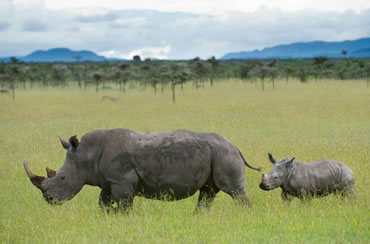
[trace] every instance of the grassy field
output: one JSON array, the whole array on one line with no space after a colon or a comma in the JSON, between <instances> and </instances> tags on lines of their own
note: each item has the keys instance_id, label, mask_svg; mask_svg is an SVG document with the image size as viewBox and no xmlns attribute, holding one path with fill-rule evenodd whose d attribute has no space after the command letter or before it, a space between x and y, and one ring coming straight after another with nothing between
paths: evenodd
<instances>
[{"instance_id":1,"label":"grassy field","mask_svg":"<svg viewBox=\"0 0 370 244\"><path fill-rule=\"evenodd\" d=\"M124 93L110 91L102 92L98 95L93 91L79 91L73 88L17 91L15 102L8 95L0 96L0 243L238 243L259 242L282 243L370 243L370 192L368 188L370 184L370 89L361 81L322 81L303 84L298 82L278 82L275 90L268 84L265 91L253 84L231 81L218 83L211 87L194 89L189 85L182 91L178 88L176 104L172 104L170 91L154 96L153 90L134 89ZM347 163L354 170L356 199L343 201L333 196L314 200L306 205L295 199L288 207L280 198L280 189L266 193L258 188L262 174L246 168L246 188L254 206L248 210L238 207L227 194L219 193L210 211L192 215L197 201L197 195L181 201L167 202L135 198L133 211L128 215L105 215L98 207L99 188L85 186L75 198L61 206L50 206L44 201L39 190L32 185L24 172L22 161L27 157L30 167L35 173L45 175L45 166L59 170L65 158L65 152L59 143L58 136L67 139L74 134L80 137L88 131L99 128L107 129L118 127L128 128L144 132L163 131L180 128L198 131L216 132L224 136L240 149L250 164L263 167L263 173L271 169L266 153L271 151L277 159L295 156L297 161L308 161L324 158L330 158ZM100 102L103 95L117 96L121 99L117 102Z\"/></svg>"}]
</instances>

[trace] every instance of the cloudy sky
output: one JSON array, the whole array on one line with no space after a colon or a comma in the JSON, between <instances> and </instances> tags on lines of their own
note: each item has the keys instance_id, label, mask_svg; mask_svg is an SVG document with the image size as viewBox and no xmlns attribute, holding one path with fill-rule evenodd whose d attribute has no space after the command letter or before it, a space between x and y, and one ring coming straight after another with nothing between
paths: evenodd
<instances>
[{"instance_id":1,"label":"cloudy sky","mask_svg":"<svg viewBox=\"0 0 370 244\"><path fill-rule=\"evenodd\" d=\"M134 55L139 55L144 58L149 57L176 59L188 59L196 57L207 58L214 56L218 58L229 52L258 49L279 44L315 40L338 41L370 37L370 0L216 0L80 0L0 0L0 57L26 55L35 50L44 50L57 47L65 47L75 50L90 50L107 57L130 58Z\"/></svg>"}]
</instances>

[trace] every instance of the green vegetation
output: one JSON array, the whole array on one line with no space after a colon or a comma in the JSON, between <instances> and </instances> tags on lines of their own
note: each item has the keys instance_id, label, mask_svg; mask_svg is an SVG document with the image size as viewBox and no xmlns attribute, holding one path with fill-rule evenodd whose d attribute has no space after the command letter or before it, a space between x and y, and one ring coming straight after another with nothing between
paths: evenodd
<instances>
[{"instance_id":1,"label":"green vegetation","mask_svg":"<svg viewBox=\"0 0 370 244\"><path fill-rule=\"evenodd\" d=\"M90 86L95 87L96 92L106 88L106 83L112 83L116 85L116 89L125 92L127 88L139 87L152 87L155 95L159 86L162 93L166 87L170 87L172 92L172 101L176 102L176 86L182 86L187 83L192 83L195 88L204 87L208 81L212 87L215 82L222 80L241 79L246 82L261 83L261 89L265 90L265 83L271 82L274 88L276 79L285 79L287 83L291 78L298 79L302 82L331 79L350 80L354 79L361 80L366 80L368 88L370 83L370 61L366 59L329 59L325 57L317 57L312 59L296 60L242 60L220 61L213 57L207 60L195 59L187 61L161 61L148 59L142 62L140 58L133 62L108 62L86 63L82 62L70 63L23 63L13 57L10 63L0 63L0 88L10 89L14 100L15 98L15 90L19 88L50 87L78 86L80 90L85 90Z\"/></svg>"},{"instance_id":2,"label":"green vegetation","mask_svg":"<svg viewBox=\"0 0 370 244\"><path fill-rule=\"evenodd\" d=\"M153 89L144 89L144 85L135 85L135 79L130 79L130 91L125 93L119 91L113 83L107 83L97 95L95 86L88 86L86 91L79 91L78 85L68 84L64 86L27 89L18 89L15 101L6 93L0 96L0 243L249 243L307 243L370 243L369 189L370 155L370 91L363 81L355 80L342 81L328 80L302 83L295 79L284 80L276 79L273 88L270 82L265 84L264 91L253 83L231 78L222 82L201 84L207 89L196 89L193 83L185 83L182 90L176 90L176 105L171 103L172 93L170 86L165 86L162 94L153 95ZM130 214L106 215L99 210L98 203L99 189L87 186L73 199L61 206L49 206L41 194L29 181L23 169L22 160L27 157L30 167L35 173L45 175L45 167L60 169L66 155L59 142L58 136L65 138L76 134L80 137L92 129L123 127L145 132L164 131L178 128L219 133L238 146L248 162L255 166L262 166L265 173L272 167L267 158L267 151L279 158L295 156L297 161L309 161L326 157L344 162L352 168L356 179L355 188L356 198L343 201L334 196L314 200L304 205L297 198L289 205L284 204L280 198L280 189L266 193L258 188L262 174L246 168L246 188L254 206L249 209L238 207L227 194L219 193L210 211L193 215L198 195L176 202L163 202L136 197L133 210ZM101 101L102 96L118 97L116 101ZM124 68L119 72L129 72Z\"/></svg>"}]
</instances>

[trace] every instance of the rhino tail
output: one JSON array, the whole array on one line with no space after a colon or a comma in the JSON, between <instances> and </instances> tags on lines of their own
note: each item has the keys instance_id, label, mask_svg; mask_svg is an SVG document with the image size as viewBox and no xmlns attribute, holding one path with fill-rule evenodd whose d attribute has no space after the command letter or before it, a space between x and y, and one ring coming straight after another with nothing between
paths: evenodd
<instances>
[{"instance_id":1,"label":"rhino tail","mask_svg":"<svg viewBox=\"0 0 370 244\"><path fill-rule=\"evenodd\" d=\"M238 150L239 154L245 165L250 168L257 171L261 171L262 168L261 167L257 168L254 167L249 164L245 159L239 149Z\"/></svg>"}]
</instances>

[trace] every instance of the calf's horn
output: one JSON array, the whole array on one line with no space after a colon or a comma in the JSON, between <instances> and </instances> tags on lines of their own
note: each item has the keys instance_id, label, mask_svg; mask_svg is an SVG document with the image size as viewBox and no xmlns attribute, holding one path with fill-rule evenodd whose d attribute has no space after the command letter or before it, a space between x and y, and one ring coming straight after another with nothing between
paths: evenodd
<instances>
[{"instance_id":1,"label":"calf's horn","mask_svg":"<svg viewBox=\"0 0 370 244\"><path fill-rule=\"evenodd\" d=\"M27 162L25 159L23 162L24 168L25 170L27 175L31 181L35 186L41 190L42 188L41 189L41 184L46 178L46 177L34 175L30 170L28 167Z\"/></svg>"}]
</instances>

